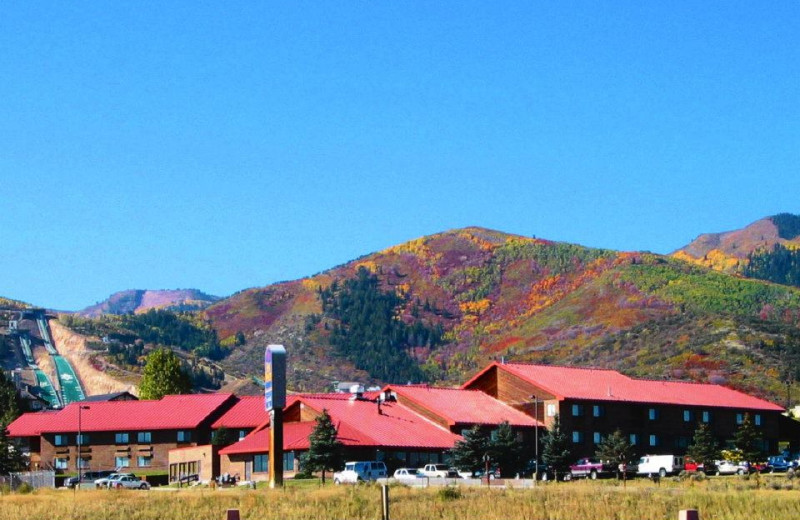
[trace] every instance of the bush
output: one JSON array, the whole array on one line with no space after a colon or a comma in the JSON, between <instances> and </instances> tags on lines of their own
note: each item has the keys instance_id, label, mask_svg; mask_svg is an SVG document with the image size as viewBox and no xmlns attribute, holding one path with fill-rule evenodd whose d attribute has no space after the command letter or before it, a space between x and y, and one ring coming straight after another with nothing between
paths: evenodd
<instances>
[{"instance_id":1,"label":"bush","mask_svg":"<svg viewBox=\"0 0 800 520\"><path fill-rule=\"evenodd\" d=\"M34 491L34 489L31 485L26 482L23 482L17 487L15 491L20 494L28 494Z\"/></svg>"},{"instance_id":2,"label":"bush","mask_svg":"<svg viewBox=\"0 0 800 520\"><path fill-rule=\"evenodd\" d=\"M462 497L461 491L458 487L454 486L447 486L438 489L437 496L443 501L447 501L459 499Z\"/></svg>"}]
</instances>

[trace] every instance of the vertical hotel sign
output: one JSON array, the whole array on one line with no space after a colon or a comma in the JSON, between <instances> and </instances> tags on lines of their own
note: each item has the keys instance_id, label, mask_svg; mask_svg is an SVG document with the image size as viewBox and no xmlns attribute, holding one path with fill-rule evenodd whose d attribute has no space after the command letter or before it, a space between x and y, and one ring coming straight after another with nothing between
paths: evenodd
<instances>
[{"instance_id":1,"label":"vertical hotel sign","mask_svg":"<svg viewBox=\"0 0 800 520\"><path fill-rule=\"evenodd\" d=\"M269 481L270 488L283 487L283 408L286 404L286 351L282 345L269 345L266 349L265 353L264 382L265 408L270 417L269 457L268 461Z\"/></svg>"},{"instance_id":2,"label":"vertical hotel sign","mask_svg":"<svg viewBox=\"0 0 800 520\"><path fill-rule=\"evenodd\" d=\"M264 376L264 386L265 410L269 412L276 408L281 409L285 406L286 386L286 353L285 348L281 345L269 345L265 351Z\"/></svg>"}]
</instances>

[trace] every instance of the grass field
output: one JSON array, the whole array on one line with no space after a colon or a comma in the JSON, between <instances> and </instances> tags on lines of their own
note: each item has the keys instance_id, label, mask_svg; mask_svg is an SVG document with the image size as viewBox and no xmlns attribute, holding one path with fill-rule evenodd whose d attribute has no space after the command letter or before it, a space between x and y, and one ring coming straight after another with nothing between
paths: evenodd
<instances>
[{"instance_id":1,"label":"grass field","mask_svg":"<svg viewBox=\"0 0 800 520\"><path fill-rule=\"evenodd\" d=\"M481 520L494 519L525 520L675 520L680 509L697 508L702 520L795 520L800 518L800 483L776 476L744 481L736 477L693 482L663 482L659 487L648 481L629 482L626 487L610 481L551 483L532 489L439 488L417 489L395 486L391 487L391 518L395 520ZM348 520L381 518L380 487L375 485L323 487L307 482L300 486L290 486L282 490L199 489L175 491L67 491L43 490L24 495L7 495L0 497L0 520L113 519L138 520L220 520L229 508L240 509L241 519L278 520Z\"/></svg>"}]
</instances>

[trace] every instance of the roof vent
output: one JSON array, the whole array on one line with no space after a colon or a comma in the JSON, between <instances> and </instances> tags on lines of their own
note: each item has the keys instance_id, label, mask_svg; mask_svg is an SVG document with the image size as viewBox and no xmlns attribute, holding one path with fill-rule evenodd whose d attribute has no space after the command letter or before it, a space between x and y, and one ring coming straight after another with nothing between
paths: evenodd
<instances>
[{"instance_id":1,"label":"roof vent","mask_svg":"<svg viewBox=\"0 0 800 520\"><path fill-rule=\"evenodd\" d=\"M358 400L363 399L364 387L361 385L355 384L350 387L351 399L352 400Z\"/></svg>"}]
</instances>

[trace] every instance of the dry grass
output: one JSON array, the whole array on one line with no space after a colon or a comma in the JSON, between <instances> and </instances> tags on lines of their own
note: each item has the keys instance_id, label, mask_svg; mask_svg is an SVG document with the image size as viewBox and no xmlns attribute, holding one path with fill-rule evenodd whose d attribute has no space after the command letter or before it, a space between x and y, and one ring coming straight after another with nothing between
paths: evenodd
<instances>
[{"instance_id":1,"label":"dry grass","mask_svg":"<svg viewBox=\"0 0 800 520\"><path fill-rule=\"evenodd\" d=\"M542 485L535 489L465 488L455 493L442 493L441 489L412 489L398 486L391 489L391 517L396 520L450 519L461 520L515 519L522 520L654 520L677 519L679 509L698 508L704 520L758 519L771 520L794 520L800 517L800 498L789 482L782 478L773 484L766 482L742 481L738 479L721 479L698 483L663 483L659 488L648 482L629 483L625 488L610 482L583 482ZM284 490L244 490L120 491L41 491L28 495L11 495L0 497L0 519L52 520L56 519L95 520L104 519L221 520L229 508L239 509L243 519L275 520L362 520L380 518L380 490L379 486L329 487L323 488L288 488Z\"/></svg>"}]
</instances>

